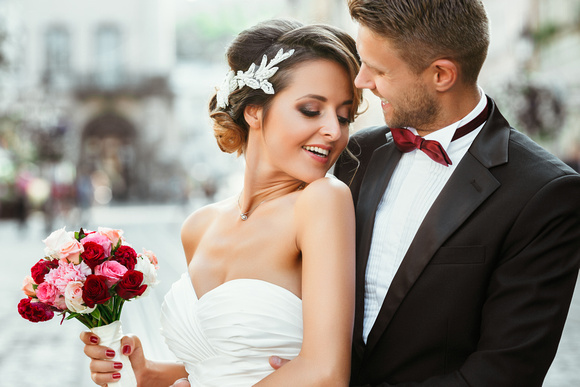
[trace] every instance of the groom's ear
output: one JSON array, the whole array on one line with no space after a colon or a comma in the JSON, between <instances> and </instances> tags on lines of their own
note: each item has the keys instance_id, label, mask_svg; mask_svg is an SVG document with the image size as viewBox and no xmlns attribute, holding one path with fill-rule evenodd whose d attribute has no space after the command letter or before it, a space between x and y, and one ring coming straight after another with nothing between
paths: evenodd
<instances>
[{"instance_id":1,"label":"groom's ear","mask_svg":"<svg viewBox=\"0 0 580 387\"><path fill-rule=\"evenodd\" d=\"M431 64L432 76L432 81L436 90L442 92L449 90L458 80L459 76L459 70L458 66L454 61L447 59L438 59Z\"/></svg>"},{"instance_id":2,"label":"groom's ear","mask_svg":"<svg viewBox=\"0 0 580 387\"><path fill-rule=\"evenodd\" d=\"M263 107L256 105L247 105L244 109L244 116L245 120L251 129L258 129L258 130L262 128L262 123Z\"/></svg>"}]
</instances>

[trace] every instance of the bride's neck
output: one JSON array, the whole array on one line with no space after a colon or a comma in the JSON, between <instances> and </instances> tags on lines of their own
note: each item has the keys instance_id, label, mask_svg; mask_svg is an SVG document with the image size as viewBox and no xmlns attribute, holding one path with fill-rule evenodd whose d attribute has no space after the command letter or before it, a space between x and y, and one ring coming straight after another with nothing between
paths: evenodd
<instances>
[{"instance_id":1,"label":"bride's neck","mask_svg":"<svg viewBox=\"0 0 580 387\"><path fill-rule=\"evenodd\" d=\"M281 178L276 178L272 177L266 178L265 177L259 178L252 173L246 173L244 177L244 185L239 196L240 202L242 206L242 210L245 211L260 202L273 199L290 193L298 190L304 186L303 182L289 177Z\"/></svg>"}]
</instances>

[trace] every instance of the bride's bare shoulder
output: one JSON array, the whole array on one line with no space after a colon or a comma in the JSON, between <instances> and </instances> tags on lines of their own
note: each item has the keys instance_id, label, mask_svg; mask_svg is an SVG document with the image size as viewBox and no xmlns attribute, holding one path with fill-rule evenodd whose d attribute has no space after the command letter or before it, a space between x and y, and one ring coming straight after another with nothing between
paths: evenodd
<instances>
[{"instance_id":1,"label":"bride's bare shoulder","mask_svg":"<svg viewBox=\"0 0 580 387\"><path fill-rule=\"evenodd\" d=\"M322 201L326 202L329 201L335 204L351 198L350 190L346 184L332 176L326 176L310 183L304 190L304 195L299 199L310 204L315 204Z\"/></svg>"},{"instance_id":2,"label":"bride's bare shoulder","mask_svg":"<svg viewBox=\"0 0 580 387\"><path fill-rule=\"evenodd\" d=\"M352 198L349 187L341 181L333 177L324 177L311 182L297 200L296 205L296 209L299 220L307 220L314 213L323 217L330 215L335 212L345 210L350 211L353 207Z\"/></svg>"}]
</instances>

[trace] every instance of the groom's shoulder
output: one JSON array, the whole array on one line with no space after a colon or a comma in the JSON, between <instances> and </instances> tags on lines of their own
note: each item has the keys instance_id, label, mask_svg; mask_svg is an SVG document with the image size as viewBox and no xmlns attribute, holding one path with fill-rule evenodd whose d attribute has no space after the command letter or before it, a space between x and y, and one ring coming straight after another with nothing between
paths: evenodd
<instances>
[{"instance_id":1,"label":"groom's shoulder","mask_svg":"<svg viewBox=\"0 0 580 387\"><path fill-rule=\"evenodd\" d=\"M358 130L351 135L351 140L355 139L358 141L366 143L370 141L371 142L381 139L381 140L385 138L386 134L390 132L390 128L384 124L379 126L373 126L365 128Z\"/></svg>"},{"instance_id":2,"label":"groom's shoulder","mask_svg":"<svg viewBox=\"0 0 580 387\"><path fill-rule=\"evenodd\" d=\"M384 145L387 140L385 135L391 131L385 124L381 126L373 126L359 130L351 135L348 147L351 152L355 155L365 154L372 151L380 146Z\"/></svg>"}]
</instances>

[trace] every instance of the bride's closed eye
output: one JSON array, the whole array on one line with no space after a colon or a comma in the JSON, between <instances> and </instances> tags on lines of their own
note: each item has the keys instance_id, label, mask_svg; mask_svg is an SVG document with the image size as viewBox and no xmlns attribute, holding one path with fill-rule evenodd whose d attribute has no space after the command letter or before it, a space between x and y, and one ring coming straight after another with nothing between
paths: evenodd
<instances>
[{"instance_id":1,"label":"bride's closed eye","mask_svg":"<svg viewBox=\"0 0 580 387\"><path fill-rule=\"evenodd\" d=\"M314 110L309 110L311 109L301 107L299 110L302 114L308 117L315 117L320 115L320 111ZM338 122L342 125L349 125L351 122L349 118L344 117L337 115Z\"/></svg>"},{"instance_id":2,"label":"bride's closed eye","mask_svg":"<svg viewBox=\"0 0 580 387\"><path fill-rule=\"evenodd\" d=\"M314 117L320 115L320 111L316 110L313 110L306 107L300 107L299 110L302 114L308 117Z\"/></svg>"}]
</instances>

